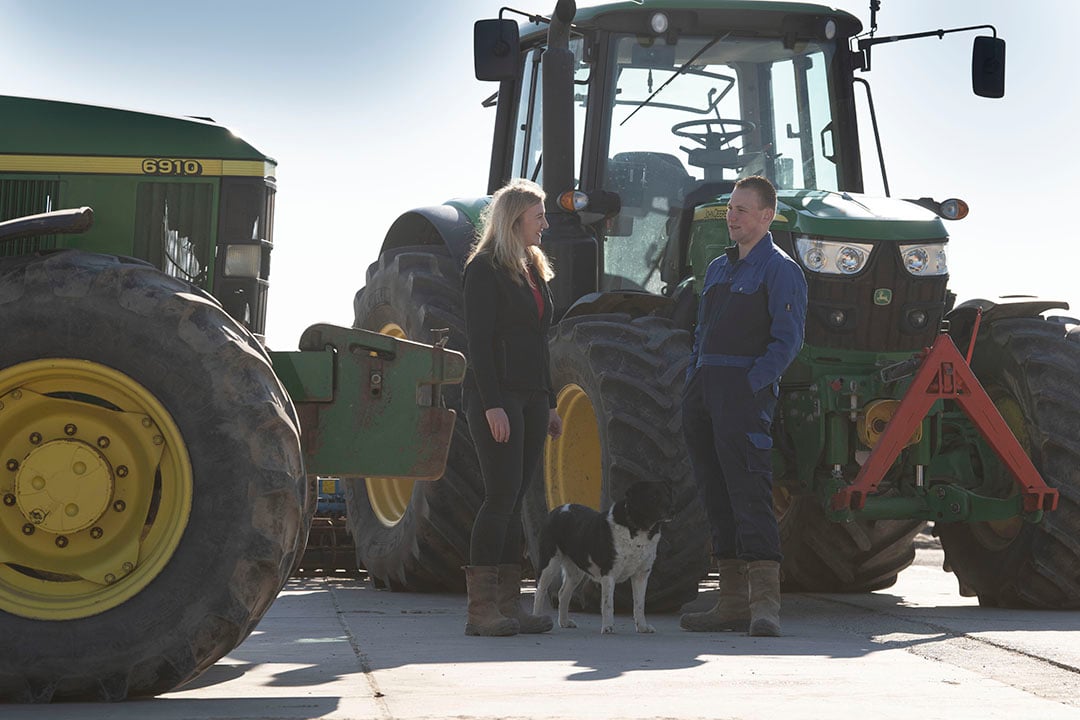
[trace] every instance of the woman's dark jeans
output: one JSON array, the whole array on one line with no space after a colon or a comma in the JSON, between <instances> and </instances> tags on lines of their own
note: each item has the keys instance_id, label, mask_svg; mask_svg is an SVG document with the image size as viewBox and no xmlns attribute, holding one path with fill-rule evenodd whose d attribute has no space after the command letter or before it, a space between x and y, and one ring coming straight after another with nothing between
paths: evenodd
<instances>
[{"instance_id":1,"label":"woman's dark jeans","mask_svg":"<svg viewBox=\"0 0 1080 720\"><path fill-rule=\"evenodd\" d=\"M520 564L522 559L522 543L521 506L527 488L539 472L549 417L548 395L541 391L503 391L504 408L510 422L510 437L507 443L498 443L493 439L478 392L465 389L463 400L465 414L481 466L485 493L484 501L477 513L472 530L470 546L470 564L476 566L504 564Z\"/></svg>"}]
</instances>

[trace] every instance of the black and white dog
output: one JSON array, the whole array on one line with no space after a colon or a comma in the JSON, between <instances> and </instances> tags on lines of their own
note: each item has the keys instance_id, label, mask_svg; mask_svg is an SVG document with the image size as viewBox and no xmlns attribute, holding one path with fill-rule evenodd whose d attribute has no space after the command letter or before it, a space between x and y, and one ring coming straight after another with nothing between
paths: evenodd
<instances>
[{"instance_id":1,"label":"black and white dog","mask_svg":"<svg viewBox=\"0 0 1080 720\"><path fill-rule=\"evenodd\" d=\"M638 633L652 633L656 630L646 622L644 611L646 587L657 553L662 524L671 518L671 487L665 483L637 482L628 489L623 499L617 502L604 514L579 504L569 504L556 508L549 513L540 536L539 575L532 614L540 614L551 583L561 569L562 584L558 594L559 627L572 628L577 626L568 616L569 603L575 590L585 576L601 585L601 633L614 633L613 605L615 584L630 579L632 588L634 622Z\"/></svg>"}]
</instances>

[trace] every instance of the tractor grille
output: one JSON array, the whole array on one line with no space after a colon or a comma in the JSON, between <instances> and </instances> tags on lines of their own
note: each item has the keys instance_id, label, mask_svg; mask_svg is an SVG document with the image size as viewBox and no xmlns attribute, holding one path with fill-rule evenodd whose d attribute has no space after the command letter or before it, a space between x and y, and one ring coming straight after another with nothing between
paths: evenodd
<instances>
[{"instance_id":1,"label":"tractor grille","mask_svg":"<svg viewBox=\"0 0 1080 720\"><path fill-rule=\"evenodd\" d=\"M0 180L0 222L26 216L49 212L60 207L59 200L60 182L56 180ZM0 256L13 256L27 254L42 249L56 248L56 235L43 235L29 237L15 238L0 243Z\"/></svg>"},{"instance_id":2,"label":"tractor grille","mask_svg":"<svg viewBox=\"0 0 1080 720\"><path fill-rule=\"evenodd\" d=\"M883 352L916 351L931 345L939 331L945 305L947 276L915 278L902 267L898 246L881 242L873 253L868 267L859 275L852 277L827 276L807 272L809 300L806 327L806 343L815 346L849 350ZM886 304L884 296L890 293L891 297ZM922 324L916 324L920 318L926 318Z\"/></svg>"}]
</instances>

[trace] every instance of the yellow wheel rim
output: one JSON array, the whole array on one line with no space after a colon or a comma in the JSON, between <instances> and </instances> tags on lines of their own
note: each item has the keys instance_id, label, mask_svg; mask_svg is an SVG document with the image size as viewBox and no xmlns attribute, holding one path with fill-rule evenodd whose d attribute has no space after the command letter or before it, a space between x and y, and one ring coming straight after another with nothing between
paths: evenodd
<instances>
[{"instance_id":1,"label":"yellow wheel rim","mask_svg":"<svg viewBox=\"0 0 1080 720\"><path fill-rule=\"evenodd\" d=\"M370 505L373 512L382 524L388 527L396 525L403 517L410 503L415 481L395 478L368 478L365 483ZM401 339L408 339L404 329L396 323L389 323L378 329L379 333Z\"/></svg>"},{"instance_id":2,"label":"yellow wheel rim","mask_svg":"<svg viewBox=\"0 0 1080 720\"><path fill-rule=\"evenodd\" d=\"M1024 525L1023 518L1015 517L1002 520L993 520L973 524L973 532L982 546L993 549L1001 549L1008 546L1020 533ZM1022 409L1017 400L1000 388L994 388L987 390L999 412L1027 455L1030 457L1031 445ZM1020 491L1013 482L1008 496L1015 495Z\"/></svg>"},{"instance_id":3,"label":"yellow wheel rim","mask_svg":"<svg viewBox=\"0 0 1080 720\"><path fill-rule=\"evenodd\" d=\"M576 503L600 510L603 479L602 456L599 427L594 407L586 392L577 384L570 384L563 387L557 396L557 409L563 421L563 433L558 439L549 439L545 448L545 491L549 510L567 503Z\"/></svg>"},{"instance_id":4,"label":"yellow wheel rim","mask_svg":"<svg viewBox=\"0 0 1080 720\"><path fill-rule=\"evenodd\" d=\"M193 488L192 466L181 433L165 408L151 392L121 372L90 361L53 359L21 363L0 372L0 609L19 616L51 620L77 619L106 611L137 595L165 568L178 545L190 516Z\"/></svg>"}]
</instances>

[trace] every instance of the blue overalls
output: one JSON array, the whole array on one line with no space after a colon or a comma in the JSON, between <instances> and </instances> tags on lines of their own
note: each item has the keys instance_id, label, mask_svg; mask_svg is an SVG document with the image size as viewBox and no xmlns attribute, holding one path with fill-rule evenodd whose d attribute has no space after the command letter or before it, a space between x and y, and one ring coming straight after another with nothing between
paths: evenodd
<instances>
[{"instance_id":1,"label":"blue overalls","mask_svg":"<svg viewBox=\"0 0 1080 720\"><path fill-rule=\"evenodd\" d=\"M719 559L782 560L779 533L772 502L771 429L780 376L797 354L803 342L808 287L801 268L774 244L768 232L741 261L735 246L709 264L699 306L692 358L683 394L682 413L683 427L693 469L712 530L714 555Z\"/></svg>"}]
</instances>

